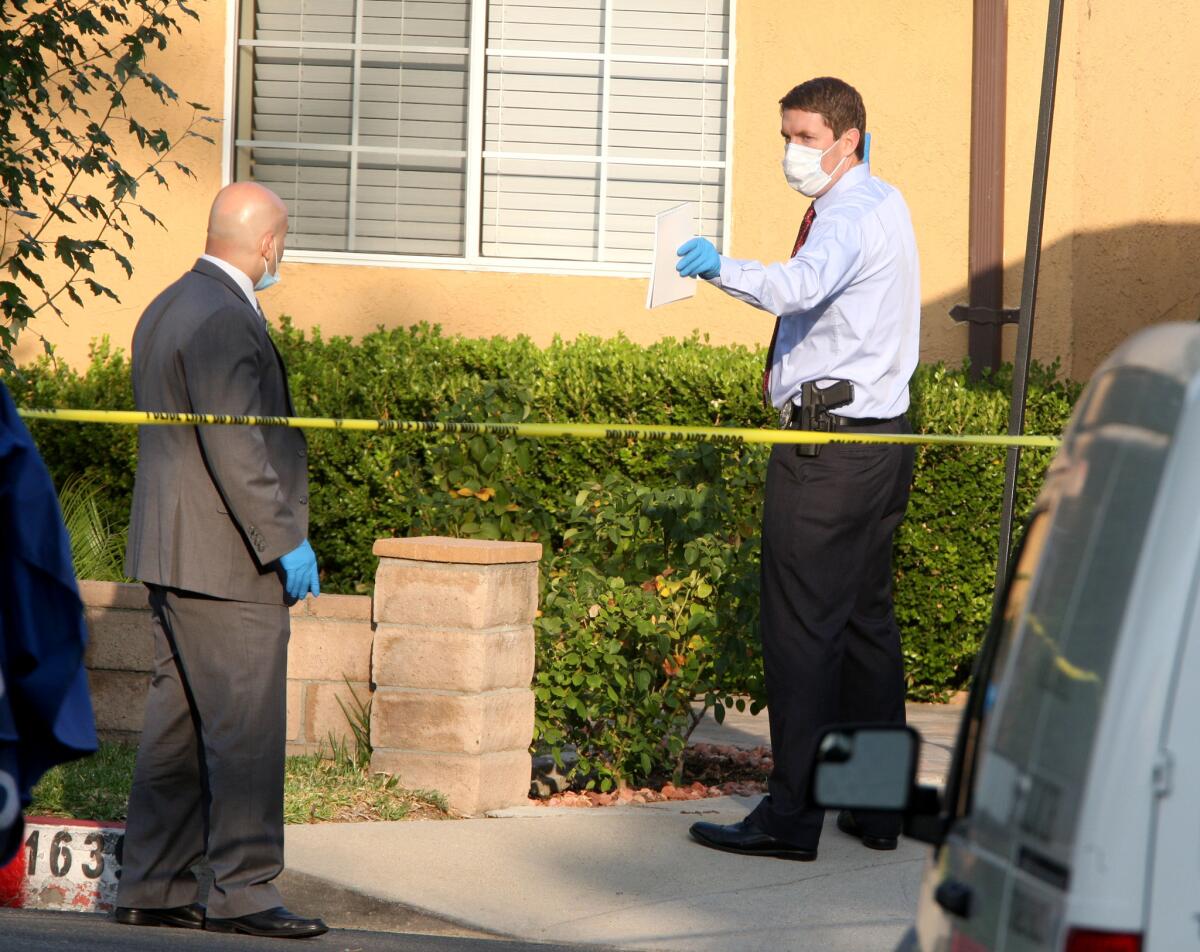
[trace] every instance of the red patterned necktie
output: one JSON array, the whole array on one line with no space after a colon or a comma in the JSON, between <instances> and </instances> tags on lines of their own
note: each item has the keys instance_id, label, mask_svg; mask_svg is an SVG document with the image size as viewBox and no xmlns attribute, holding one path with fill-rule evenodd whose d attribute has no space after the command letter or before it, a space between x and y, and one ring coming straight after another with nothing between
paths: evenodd
<instances>
[{"instance_id":1,"label":"red patterned necktie","mask_svg":"<svg viewBox=\"0 0 1200 952\"><path fill-rule=\"evenodd\" d=\"M762 392L764 403L768 408L772 406L770 398L770 373L781 320L777 318L768 350L762 381ZM801 249L806 241L816 216L815 202L809 207L804 216L795 242L790 257L794 257Z\"/></svg>"}]
</instances>

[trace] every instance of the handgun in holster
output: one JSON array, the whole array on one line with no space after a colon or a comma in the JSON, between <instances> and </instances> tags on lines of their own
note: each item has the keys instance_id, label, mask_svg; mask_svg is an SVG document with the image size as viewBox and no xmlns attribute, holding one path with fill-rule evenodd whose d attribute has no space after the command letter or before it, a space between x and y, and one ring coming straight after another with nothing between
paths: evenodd
<instances>
[{"instance_id":1,"label":"handgun in holster","mask_svg":"<svg viewBox=\"0 0 1200 952\"><path fill-rule=\"evenodd\" d=\"M836 424L830 412L854 402L854 388L852 382L841 380L824 388L817 387L815 383L809 382L802 385L798 429L819 432L833 432ZM798 456L807 457L816 457L820 454L821 444L797 444L796 451Z\"/></svg>"}]
</instances>

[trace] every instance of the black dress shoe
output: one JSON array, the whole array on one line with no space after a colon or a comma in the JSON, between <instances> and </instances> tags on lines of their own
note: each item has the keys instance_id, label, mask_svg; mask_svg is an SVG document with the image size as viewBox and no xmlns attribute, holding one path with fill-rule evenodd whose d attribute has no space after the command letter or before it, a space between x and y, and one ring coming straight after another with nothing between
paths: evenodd
<instances>
[{"instance_id":1,"label":"black dress shoe","mask_svg":"<svg viewBox=\"0 0 1200 952\"><path fill-rule=\"evenodd\" d=\"M747 855L766 856L801 861L814 861L817 856L817 849L803 848L779 839L762 830L752 818L748 817L738 823L723 825L706 822L697 822L689 829L693 838L703 845L714 849Z\"/></svg>"},{"instance_id":2,"label":"black dress shoe","mask_svg":"<svg viewBox=\"0 0 1200 952\"><path fill-rule=\"evenodd\" d=\"M863 845L871 849L883 851L895 850L898 845L898 836L886 837L874 836L863 833L858 823L851 812L847 810L838 812L837 821L837 828L842 832L848 835L859 839Z\"/></svg>"},{"instance_id":3,"label":"black dress shoe","mask_svg":"<svg viewBox=\"0 0 1200 952\"><path fill-rule=\"evenodd\" d=\"M117 907L115 911L115 921L121 924L129 925L182 928L187 929L203 929L205 922L205 907L198 903L185 906L170 908L142 909L127 907Z\"/></svg>"},{"instance_id":4,"label":"black dress shoe","mask_svg":"<svg viewBox=\"0 0 1200 952\"><path fill-rule=\"evenodd\" d=\"M320 918L305 918L295 915L282 906L260 912L234 918L207 918L204 928L208 931L227 933L237 933L262 937L299 938L308 938L321 935L329 931L327 926Z\"/></svg>"}]
</instances>

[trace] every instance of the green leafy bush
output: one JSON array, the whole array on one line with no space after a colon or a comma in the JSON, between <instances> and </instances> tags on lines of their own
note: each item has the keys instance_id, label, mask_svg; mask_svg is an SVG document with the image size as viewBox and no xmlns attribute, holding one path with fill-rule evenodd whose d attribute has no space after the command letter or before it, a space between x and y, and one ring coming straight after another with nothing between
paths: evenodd
<instances>
[{"instance_id":1,"label":"green leafy bush","mask_svg":"<svg viewBox=\"0 0 1200 952\"><path fill-rule=\"evenodd\" d=\"M734 686L760 696L761 667L755 645L754 621L757 611L758 536L739 507L752 506L754 495L744 484L746 453L709 445L690 452L676 451L676 479L667 487L650 487L616 474L580 490L562 524L561 543L545 561L542 612L537 624L539 664L535 680L538 738L553 751L571 742L579 751L579 773L606 790L620 781L662 771L678 773L687 736L696 721L691 702L698 697L722 710L736 701L728 694Z\"/></svg>"},{"instance_id":2,"label":"green leafy bush","mask_svg":"<svg viewBox=\"0 0 1200 952\"><path fill-rule=\"evenodd\" d=\"M463 438L421 433L367 434L310 430L311 532L327 591L369 592L375 567L370 545L378 537L420 534L539 540L545 544L538 637L538 742L551 750L573 742L581 751L580 775L602 786L674 770L691 721L689 701L696 696L717 709L764 700L757 634L758 532L767 447L623 440L530 440L484 434ZM428 326L376 331L359 341L302 334L285 322L277 337L288 365L298 412L302 415L437 420L628 422L762 427L773 422L756 395L763 353L740 347L713 347L697 337L642 346L623 339L582 338L539 348L526 339L453 339ZM937 699L962 686L990 612L1004 463L1001 449L919 447L910 511L895 540L896 596L912 699ZM77 473L103 480L113 520L126 518L136 459L134 428L35 423L31 428L57 481ZM939 365L920 368L914 380L912 418L918 432L1004 432L1011 370L974 384L962 372ZM104 342L83 374L42 362L11 383L19 406L131 407L127 360ZM1026 429L1039 433L1061 432L1080 387L1058 379L1057 366L1033 368ZM1024 453L1018 509L1026 509L1049 461L1048 452Z\"/></svg>"},{"instance_id":3,"label":"green leafy bush","mask_svg":"<svg viewBox=\"0 0 1200 952\"><path fill-rule=\"evenodd\" d=\"M904 655L910 698L925 700L937 699L964 684L991 613L1006 451L998 448L969 448L926 445L917 448L914 479L907 515L897 533L894 556L896 613L904 639ZM968 383L966 374L939 365L920 368L914 381L912 419L916 432L961 434L1006 432L1012 367L978 384ZM1031 369L1026 416L1026 432L1056 435L1063 430L1082 387L1058 379L1058 366L1035 366ZM1031 506L1051 456L1049 451L1024 451L1018 483L1016 513L1025 513Z\"/></svg>"}]
</instances>

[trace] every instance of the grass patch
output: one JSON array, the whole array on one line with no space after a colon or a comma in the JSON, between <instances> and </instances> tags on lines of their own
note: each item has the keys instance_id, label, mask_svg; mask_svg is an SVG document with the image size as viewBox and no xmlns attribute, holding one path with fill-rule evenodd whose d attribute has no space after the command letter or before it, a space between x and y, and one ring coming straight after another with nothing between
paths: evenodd
<instances>
[{"instance_id":1,"label":"grass patch","mask_svg":"<svg viewBox=\"0 0 1200 952\"><path fill-rule=\"evenodd\" d=\"M34 788L32 803L26 812L31 815L60 816L101 821L125 820L137 748L126 744L104 743L95 754L51 769Z\"/></svg>"},{"instance_id":2,"label":"grass patch","mask_svg":"<svg viewBox=\"0 0 1200 952\"><path fill-rule=\"evenodd\" d=\"M332 759L317 755L290 757L286 760L284 809L285 823L337 822L439 818L447 816L445 800L438 793L406 791L397 784L395 778L369 772L356 766L344 747L334 747ZM137 748L121 743L103 743L95 755L51 769L34 789L29 814L106 821L125 821L126 809Z\"/></svg>"},{"instance_id":3,"label":"grass patch","mask_svg":"<svg viewBox=\"0 0 1200 952\"><path fill-rule=\"evenodd\" d=\"M412 792L399 787L394 777L362 771L350 761L342 758L327 759L317 755L289 758L285 779L284 813L286 823L341 822L441 818L447 815L445 799L439 794L430 792Z\"/></svg>"}]
</instances>

